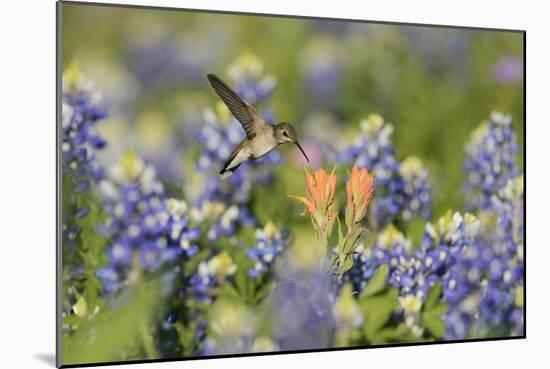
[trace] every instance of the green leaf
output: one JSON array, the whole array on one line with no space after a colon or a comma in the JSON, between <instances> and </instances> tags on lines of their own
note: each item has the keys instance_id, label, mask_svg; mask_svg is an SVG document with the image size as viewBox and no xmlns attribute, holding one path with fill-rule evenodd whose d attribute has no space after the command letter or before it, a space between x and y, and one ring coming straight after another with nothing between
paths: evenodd
<instances>
[{"instance_id":1,"label":"green leaf","mask_svg":"<svg viewBox=\"0 0 550 369\"><path fill-rule=\"evenodd\" d=\"M220 291L220 297L242 299L243 297L235 287L229 283L224 283L221 288Z\"/></svg>"},{"instance_id":2,"label":"green leaf","mask_svg":"<svg viewBox=\"0 0 550 369\"><path fill-rule=\"evenodd\" d=\"M389 342L402 341L404 336L408 333L409 330L403 322L397 325L384 328L377 332L376 337L376 341L379 341L381 343L385 342Z\"/></svg>"},{"instance_id":3,"label":"green leaf","mask_svg":"<svg viewBox=\"0 0 550 369\"><path fill-rule=\"evenodd\" d=\"M71 325L75 325L79 324L82 320L83 319L79 317L71 314L72 315L67 315L63 317L63 324Z\"/></svg>"},{"instance_id":4,"label":"green leaf","mask_svg":"<svg viewBox=\"0 0 550 369\"><path fill-rule=\"evenodd\" d=\"M440 282L436 282L431 288L428 293L426 300L424 304L424 310L427 311L431 310L436 304L441 294L441 286Z\"/></svg>"},{"instance_id":5,"label":"green leaf","mask_svg":"<svg viewBox=\"0 0 550 369\"><path fill-rule=\"evenodd\" d=\"M339 260L339 259L338 255L334 255L331 257L330 268L331 270L336 268L337 264Z\"/></svg>"},{"instance_id":6,"label":"green leaf","mask_svg":"<svg viewBox=\"0 0 550 369\"><path fill-rule=\"evenodd\" d=\"M80 296L78 296L76 304L72 308L75 315L79 317L85 317L88 313L88 305L85 299L81 294Z\"/></svg>"},{"instance_id":7,"label":"green leaf","mask_svg":"<svg viewBox=\"0 0 550 369\"><path fill-rule=\"evenodd\" d=\"M342 241L343 237L342 233L341 224L339 217L337 215L336 220L337 218L338 228L338 243L339 245Z\"/></svg>"},{"instance_id":8,"label":"green leaf","mask_svg":"<svg viewBox=\"0 0 550 369\"><path fill-rule=\"evenodd\" d=\"M182 346L182 350L183 356L190 356L197 353L197 351L201 344L201 342L196 340L197 325L196 321L188 323L189 324L185 325L178 321L175 325L175 327L179 340L180 345Z\"/></svg>"},{"instance_id":9,"label":"green leaf","mask_svg":"<svg viewBox=\"0 0 550 369\"><path fill-rule=\"evenodd\" d=\"M367 284L365 288L361 294L361 298L366 298L377 294L381 292L386 288L387 276L389 271L387 265L384 264L377 269L373 276Z\"/></svg>"},{"instance_id":10,"label":"green leaf","mask_svg":"<svg viewBox=\"0 0 550 369\"><path fill-rule=\"evenodd\" d=\"M247 296L247 283L248 277L246 271L239 267L235 276L235 283L236 287L238 290L239 294L243 296Z\"/></svg>"},{"instance_id":11,"label":"green leaf","mask_svg":"<svg viewBox=\"0 0 550 369\"><path fill-rule=\"evenodd\" d=\"M358 227L350 233L350 234L345 237L345 241L343 249L343 252L348 253L352 253L357 246L358 241L359 241L363 233L363 228L359 227Z\"/></svg>"},{"instance_id":12,"label":"green leaf","mask_svg":"<svg viewBox=\"0 0 550 369\"><path fill-rule=\"evenodd\" d=\"M429 311L425 311L428 313L441 316L445 314L448 310L448 305L445 303L440 303L432 307Z\"/></svg>"},{"instance_id":13,"label":"green leaf","mask_svg":"<svg viewBox=\"0 0 550 369\"><path fill-rule=\"evenodd\" d=\"M443 319L438 315L430 313L423 313L421 324L430 331L435 338L443 338L445 331L445 323Z\"/></svg>"},{"instance_id":14,"label":"green leaf","mask_svg":"<svg viewBox=\"0 0 550 369\"><path fill-rule=\"evenodd\" d=\"M361 299L359 303L365 319L363 331L368 340L373 343L378 343L382 341L377 332L385 325L392 314L398 307L398 302L397 298L398 292L396 288L387 289L385 293L376 295Z\"/></svg>"},{"instance_id":15,"label":"green leaf","mask_svg":"<svg viewBox=\"0 0 550 369\"><path fill-rule=\"evenodd\" d=\"M266 297L274 290L274 283L270 282L271 281L267 281L263 283L255 290L255 294L253 303L256 304L263 300Z\"/></svg>"},{"instance_id":16,"label":"green leaf","mask_svg":"<svg viewBox=\"0 0 550 369\"><path fill-rule=\"evenodd\" d=\"M342 275L347 271L353 267L353 259L350 255L346 255L344 258L343 262L341 262L339 274Z\"/></svg>"},{"instance_id":17,"label":"green leaf","mask_svg":"<svg viewBox=\"0 0 550 369\"><path fill-rule=\"evenodd\" d=\"M137 285L132 292L132 298L123 302L117 307L101 312L92 320L82 319L78 329L73 336L63 336L63 365L121 360L124 348L133 343L137 337L143 337L148 339L149 326L152 317L157 308L163 305L159 295L160 290L158 281ZM141 342L148 347L149 354L154 355L150 342ZM95 332L91 336L90 332Z\"/></svg>"},{"instance_id":18,"label":"green leaf","mask_svg":"<svg viewBox=\"0 0 550 369\"><path fill-rule=\"evenodd\" d=\"M417 218L410 221L406 229L406 233L407 237L412 241L412 245L420 245L425 231L426 221L421 218Z\"/></svg>"}]
</instances>

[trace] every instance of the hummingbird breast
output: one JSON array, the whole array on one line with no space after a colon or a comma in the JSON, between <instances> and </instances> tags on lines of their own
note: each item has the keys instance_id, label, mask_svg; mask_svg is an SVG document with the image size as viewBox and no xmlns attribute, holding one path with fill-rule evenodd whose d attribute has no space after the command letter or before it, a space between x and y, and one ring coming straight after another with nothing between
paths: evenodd
<instances>
[{"instance_id":1,"label":"hummingbird breast","mask_svg":"<svg viewBox=\"0 0 550 369\"><path fill-rule=\"evenodd\" d=\"M268 134L260 134L256 136L253 140L249 141L249 145L251 153L253 158L257 159L263 156L275 148L277 145L275 138L271 132Z\"/></svg>"}]
</instances>

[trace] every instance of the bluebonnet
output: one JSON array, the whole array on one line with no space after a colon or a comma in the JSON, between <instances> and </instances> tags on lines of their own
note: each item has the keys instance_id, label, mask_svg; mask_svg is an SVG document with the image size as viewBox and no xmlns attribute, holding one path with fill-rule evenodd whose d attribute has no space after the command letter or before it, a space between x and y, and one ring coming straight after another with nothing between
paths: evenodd
<instances>
[{"instance_id":1,"label":"bluebonnet","mask_svg":"<svg viewBox=\"0 0 550 369\"><path fill-rule=\"evenodd\" d=\"M451 309L448 314L447 338L464 338L471 334L484 336L498 334L518 335L523 333L523 297L524 283L523 276L524 270L523 247L523 177L519 176L509 180L506 186L492 197L492 210L484 210L480 212L483 217L493 219L482 224L484 232L468 250L460 255L456 267L452 271L457 281L455 294L447 294Z\"/></svg>"},{"instance_id":2,"label":"bluebonnet","mask_svg":"<svg viewBox=\"0 0 550 369\"><path fill-rule=\"evenodd\" d=\"M423 165L420 159L413 156L409 156L403 160L400 164L398 171L401 184L399 191L395 191L394 196L402 199L402 206L401 217L406 222L411 221L414 216L420 216L421 218L428 219L431 217L431 185L429 181L429 172Z\"/></svg>"},{"instance_id":3,"label":"bluebonnet","mask_svg":"<svg viewBox=\"0 0 550 369\"><path fill-rule=\"evenodd\" d=\"M80 71L77 64L73 63L68 67L63 76L62 113L61 129L62 133L61 139L62 163L63 174L70 180L74 187L74 193L80 193L87 192L93 183L104 177L105 170L96 158L96 151L104 148L106 143L96 130L96 124L107 116L106 112L99 103L98 95L87 81ZM76 218L83 218L89 213L89 209L85 207L76 209Z\"/></svg>"},{"instance_id":4,"label":"bluebonnet","mask_svg":"<svg viewBox=\"0 0 550 369\"><path fill-rule=\"evenodd\" d=\"M336 40L327 37L325 38L316 38L305 47L302 57L302 66L305 82L306 96L312 99L314 104L323 106L326 109L331 107L335 101L335 97L341 82L344 72L343 59Z\"/></svg>"},{"instance_id":5,"label":"bluebonnet","mask_svg":"<svg viewBox=\"0 0 550 369\"><path fill-rule=\"evenodd\" d=\"M177 262L187 259L197 253L198 249L196 242L200 235L200 229L193 227L190 223L185 202L173 199L165 199L163 186L157 178L153 167L145 163L132 151L128 151L120 162L111 169L109 177L100 182L99 187L104 199L104 209L109 217L107 223L103 225L103 232L112 240L107 250L109 264L98 272L107 293L113 293L125 285L130 284L143 272L157 270L167 265L171 265L174 272L178 270Z\"/></svg>"},{"instance_id":6,"label":"bluebonnet","mask_svg":"<svg viewBox=\"0 0 550 369\"><path fill-rule=\"evenodd\" d=\"M340 161L349 164L357 163L358 168L365 168L375 173L376 185L375 200L372 206L376 225L379 229L392 222L399 219L407 222L418 216L425 218L430 217L431 199L431 186L429 182L429 173L417 157L409 157L400 163L395 156L395 151L392 141L393 126L389 123L385 123L382 117L371 113L368 118L361 121L362 134L358 137L355 143L345 149L340 156Z\"/></svg>"},{"instance_id":7,"label":"bluebonnet","mask_svg":"<svg viewBox=\"0 0 550 369\"><path fill-rule=\"evenodd\" d=\"M345 273L342 281L351 283L353 291L358 294L362 291L376 270L374 261L372 257L372 250L361 244L357 248L353 256L353 267Z\"/></svg>"},{"instance_id":8,"label":"bluebonnet","mask_svg":"<svg viewBox=\"0 0 550 369\"><path fill-rule=\"evenodd\" d=\"M522 263L523 261L523 246L524 224L524 177L522 175L509 179L504 187L498 191L498 193L491 198L491 208L498 217L494 236L501 241L496 250L500 253L513 257L517 256Z\"/></svg>"},{"instance_id":9,"label":"bluebonnet","mask_svg":"<svg viewBox=\"0 0 550 369\"><path fill-rule=\"evenodd\" d=\"M467 213L463 215L450 212L440 218L436 224L427 223L421 244L413 251L409 240L392 225L388 226L379 236L373 248L364 251L366 263L353 266L352 270L356 268L365 268L371 276L373 271L383 265L387 265L389 270L388 285L398 288L400 308L406 325L414 336L420 337L424 331L420 324L420 310L432 286L437 282L441 283L443 290L443 297L451 306L458 301L462 300L470 291L462 281L460 274L466 272L460 265L460 259L462 255L476 245L475 241L479 228L479 221L472 215ZM364 286L366 281L358 279L359 285L358 293Z\"/></svg>"},{"instance_id":10,"label":"bluebonnet","mask_svg":"<svg viewBox=\"0 0 550 369\"><path fill-rule=\"evenodd\" d=\"M470 33L462 30L442 30L436 33L421 27L412 27L405 32L407 44L410 48L411 52L419 56L422 61L422 65L426 67L430 72L437 74L442 74L449 70L464 71L458 75L464 75L472 44ZM463 83L465 81L456 81Z\"/></svg>"},{"instance_id":11,"label":"bluebonnet","mask_svg":"<svg viewBox=\"0 0 550 369\"><path fill-rule=\"evenodd\" d=\"M285 260L284 267L278 272L278 282L276 288L270 297L270 302L273 307L273 328L272 337L282 350L311 349L317 348L330 347L335 329L335 317L333 313L335 298L332 288L332 277L327 273L313 268L309 269L298 269Z\"/></svg>"},{"instance_id":12,"label":"bluebonnet","mask_svg":"<svg viewBox=\"0 0 550 369\"><path fill-rule=\"evenodd\" d=\"M322 32L336 36L340 36L341 37L346 36L350 33L350 29L355 25L353 23L337 21L327 20L312 20L313 27L314 27Z\"/></svg>"},{"instance_id":13,"label":"bluebonnet","mask_svg":"<svg viewBox=\"0 0 550 369\"><path fill-rule=\"evenodd\" d=\"M354 293L358 294L362 291L376 270L382 265L387 265L389 271L388 284L398 288L404 293L411 293L421 270L420 262L413 257L409 255L412 247L410 239L406 239L404 235L390 223L378 236L373 246L368 248L364 245L360 245L354 255L354 261L353 266L344 276L344 281L348 281L352 284Z\"/></svg>"},{"instance_id":14,"label":"bluebonnet","mask_svg":"<svg viewBox=\"0 0 550 369\"><path fill-rule=\"evenodd\" d=\"M227 37L220 33L199 36L188 33L180 35L161 32L153 36L149 35L140 37L127 43L128 47L125 54L125 63L141 85L143 91L149 93L159 89L174 88L181 84L196 85L204 81L205 74L212 69L219 54L223 53L225 41L218 39ZM198 41L196 37L204 37Z\"/></svg>"},{"instance_id":15,"label":"bluebonnet","mask_svg":"<svg viewBox=\"0 0 550 369\"><path fill-rule=\"evenodd\" d=\"M449 311L446 318L447 322L446 337L450 339L466 338L471 335L478 336L486 336L496 333L517 335L523 333L523 266L505 256L495 253L491 243L478 242L472 246L458 258L456 266L451 271L451 276L448 280L445 291L445 297L449 304Z\"/></svg>"},{"instance_id":16,"label":"bluebonnet","mask_svg":"<svg viewBox=\"0 0 550 369\"><path fill-rule=\"evenodd\" d=\"M170 123L165 114L154 110L150 110L142 113L133 126L132 131L134 134L136 152L141 158L154 167L158 177L162 179L164 183L181 183L183 176L184 166L182 153L184 149L180 137L179 132Z\"/></svg>"},{"instance_id":17,"label":"bluebonnet","mask_svg":"<svg viewBox=\"0 0 550 369\"><path fill-rule=\"evenodd\" d=\"M63 179L63 194L62 241L65 263L64 270L64 283L75 288L75 297L79 281L83 281L88 268L91 263L82 257L82 246L79 238L84 222L93 227L93 221L88 218L92 205L92 198L91 194L96 182L104 176L104 169L96 157L97 153L105 147L106 143L96 130L96 125L106 117L106 112L100 101L99 95L82 73L76 63L71 63L63 74L63 84L61 100L61 160ZM66 186L70 186L68 192Z\"/></svg>"},{"instance_id":18,"label":"bluebonnet","mask_svg":"<svg viewBox=\"0 0 550 369\"><path fill-rule=\"evenodd\" d=\"M473 210L490 207L492 196L505 186L508 179L515 177L519 174L515 156L519 150L516 140L516 134L513 129L511 117L497 112L493 112L489 121L483 124L474 131L469 142L466 146L466 160L464 165L467 177L464 187L464 191L468 194L466 204L467 210Z\"/></svg>"},{"instance_id":19,"label":"bluebonnet","mask_svg":"<svg viewBox=\"0 0 550 369\"><path fill-rule=\"evenodd\" d=\"M456 262L458 255L472 245L479 228L479 221L470 214L463 215L449 212L440 218L435 226L431 223L427 223L421 244L413 251L412 242L391 224L380 233L374 245L369 248L362 247L354 258L354 264L351 270L344 277L353 284L354 290L358 293L362 290L376 269L383 265L387 265L389 270L388 284L399 289L401 296L413 295L423 301L431 287L438 280L445 286L451 285L451 291L456 285L456 281L452 282L453 276L451 271Z\"/></svg>"},{"instance_id":20,"label":"bluebonnet","mask_svg":"<svg viewBox=\"0 0 550 369\"><path fill-rule=\"evenodd\" d=\"M364 320L363 315L359 306L355 299L352 286L346 283L342 289L340 295L333 306L332 313L337 327L338 335L337 341L341 344L349 343L349 339L355 329L361 326Z\"/></svg>"},{"instance_id":21,"label":"bluebonnet","mask_svg":"<svg viewBox=\"0 0 550 369\"><path fill-rule=\"evenodd\" d=\"M465 187L467 194L466 206L479 214L483 232L473 245L458 258L457 265L452 271L456 276L458 291L457 295L447 294L451 309L447 315L448 323L446 337L451 338L463 338L472 335L520 335L523 331L523 281L524 265L523 255L524 209L523 180L515 161L515 155L518 150L515 133L511 124L511 117L500 113L492 113L490 121L481 125L472 135L471 140L466 147L467 157L465 167L468 178Z\"/></svg>"},{"instance_id":22,"label":"bluebonnet","mask_svg":"<svg viewBox=\"0 0 550 369\"><path fill-rule=\"evenodd\" d=\"M239 226L243 224L248 225L252 225L255 221L249 214L248 208L244 206L231 205L227 205L220 201L213 201L203 200L191 209L191 215L193 220L208 227L205 235L208 241L215 241L223 237L233 240L236 231Z\"/></svg>"},{"instance_id":23,"label":"bluebonnet","mask_svg":"<svg viewBox=\"0 0 550 369\"><path fill-rule=\"evenodd\" d=\"M432 281L439 280L443 287L443 291L444 299L450 303L462 298L464 294L463 286L458 278L458 272L464 271L457 266L460 258L469 252L471 248L476 246L476 238L479 233L480 227L480 221L473 215L469 213L462 215L457 212L453 213L449 210L444 216L440 217L436 225L428 223L423 237L422 246L415 251L415 256L422 261L423 269L423 273L429 281L431 276ZM423 289L423 295L426 295L428 289Z\"/></svg>"},{"instance_id":24,"label":"bluebonnet","mask_svg":"<svg viewBox=\"0 0 550 369\"><path fill-rule=\"evenodd\" d=\"M258 317L252 309L234 300L227 300L221 299L211 307L210 316L210 333L206 340L204 347L201 353L203 355L237 353L262 352L271 352L279 350L279 346L269 336L263 335L259 332L260 323Z\"/></svg>"},{"instance_id":25,"label":"bluebonnet","mask_svg":"<svg viewBox=\"0 0 550 369\"><path fill-rule=\"evenodd\" d=\"M237 266L229 254L224 251L212 257L208 260L201 261L198 267L198 271L189 278L189 292L199 303L211 303L215 301L217 296L216 292L218 287L228 279L231 279L237 270Z\"/></svg>"},{"instance_id":26,"label":"bluebonnet","mask_svg":"<svg viewBox=\"0 0 550 369\"><path fill-rule=\"evenodd\" d=\"M263 63L257 56L249 52L245 52L233 63L228 68L228 75L234 84L234 88L238 94L244 98L248 102L253 105L263 102L267 102L275 88L277 82L274 76L268 74L264 74ZM269 115L265 120L271 121Z\"/></svg>"},{"instance_id":27,"label":"bluebonnet","mask_svg":"<svg viewBox=\"0 0 550 369\"><path fill-rule=\"evenodd\" d=\"M246 251L247 256L254 261L254 266L249 271L249 275L253 278L260 278L270 271L272 270L274 263L278 256L280 256L286 247L289 241L288 233L281 232L272 222L268 222L264 227L256 230L256 244Z\"/></svg>"},{"instance_id":28,"label":"bluebonnet","mask_svg":"<svg viewBox=\"0 0 550 369\"><path fill-rule=\"evenodd\" d=\"M421 337L424 332L424 328L420 324L420 312L422 307L423 301L418 294L407 294L404 296L399 296L398 299L400 308L404 321L406 327L410 330L411 334L415 337Z\"/></svg>"}]
</instances>

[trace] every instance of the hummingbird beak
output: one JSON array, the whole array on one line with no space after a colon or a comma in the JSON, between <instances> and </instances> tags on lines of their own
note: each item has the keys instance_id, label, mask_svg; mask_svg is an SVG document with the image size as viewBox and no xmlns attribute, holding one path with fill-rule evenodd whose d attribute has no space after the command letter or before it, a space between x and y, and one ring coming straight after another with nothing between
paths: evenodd
<instances>
[{"instance_id":1,"label":"hummingbird beak","mask_svg":"<svg viewBox=\"0 0 550 369\"><path fill-rule=\"evenodd\" d=\"M309 164L310 162L310 161L305 152L298 142L299 141L294 141L294 143L300 150L306 159Z\"/></svg>"}]
</instances>

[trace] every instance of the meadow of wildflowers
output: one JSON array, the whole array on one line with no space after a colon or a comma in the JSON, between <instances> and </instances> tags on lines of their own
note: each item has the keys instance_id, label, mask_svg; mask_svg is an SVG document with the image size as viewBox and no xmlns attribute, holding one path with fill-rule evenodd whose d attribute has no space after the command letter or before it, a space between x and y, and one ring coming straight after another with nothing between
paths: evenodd
<instances>
[{"instance_id":1,"label":"meadow of wildflowers","mask_svg":"<svg viewBox=\"0 0 550 369\"><path fill-rule=\"evenodd\" d=\"M501 337L524 336L524 199L522 34L513 33L226 15L120 9L68 4L63 5L62 76L60 138L61 174L61 317L62 363L72 364L219 355ZM221 181L217 173L233 148L245 137L242 127L210 89L205 75L217 72L270 123L291 120L312 162L309 166L295 148L281 147L259 160L244 163L235 174ZM105 30L93 25L100 17Z\"/></svg>"}]
</instances>

